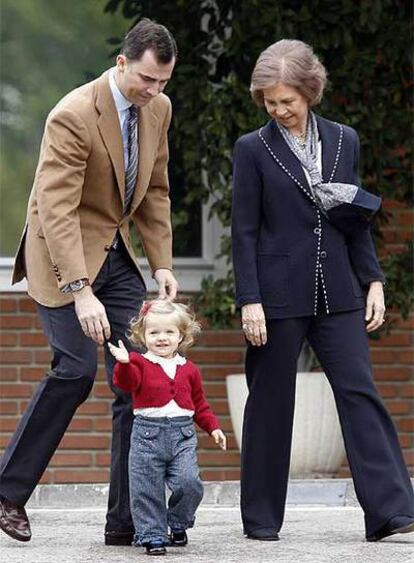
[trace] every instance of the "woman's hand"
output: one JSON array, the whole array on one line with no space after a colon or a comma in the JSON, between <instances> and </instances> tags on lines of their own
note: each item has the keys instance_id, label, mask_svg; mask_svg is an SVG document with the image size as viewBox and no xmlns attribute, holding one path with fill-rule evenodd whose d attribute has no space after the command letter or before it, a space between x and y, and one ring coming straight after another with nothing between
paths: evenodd
<instances>
[{"instance_id":1,"label":"woman's hand","mask_svg":"<svg viewBox=\"0 0 414 563\"><path fill-rule=\"evenodd\" d=\"M383 285L381 281L375 281L371 283L368 291L365 320L368 323L366 328L369 333L381 327L384 322L385 307Z\"/></svg>"},{"instance_id":2,"label":"woman's hand","mask_svg":"<svg viewBox=\"0 0 414 563\"><path fill-rule=\"evenodd\" d=\"M214 439L216 444L219 444L222 450L226 450L226 437L224 433L223 433L221 429L215 429L211 434Z\"/></svg>"},{"instance_id":3,"label":"woman's hand","mask_svg":"<svg viewBox=\"0 0 414 563\"><path fill-rule=\"evenodd\" d=\"M109 342L108 341L108 346L109 350L114 357L121 363L129 363L129 354L125 346L122 341L123 340L118 340L118 343L119 347L117 347L111 343Z\"/></svg>"},{"instance_id":4,"label":"woman's hand","mask_svg":"<svg viewBox=\"0 0 414 563\"><path fill-rule=\"evenodd\" d=\"M267 341L267 334L265 317L262 305L261 303L255 303L253 304L247 304L243 306L241 310L242 322L242 328L246 338L252 345L257 346L265 345Z\"/></svg>"}]
</instances>

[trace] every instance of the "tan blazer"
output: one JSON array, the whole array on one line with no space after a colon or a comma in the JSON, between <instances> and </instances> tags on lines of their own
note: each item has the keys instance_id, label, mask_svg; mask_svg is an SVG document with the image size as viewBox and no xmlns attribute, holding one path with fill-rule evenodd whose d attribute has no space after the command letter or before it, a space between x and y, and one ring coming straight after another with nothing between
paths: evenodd
<instances>
[{"instance_id":1,"label":"tan blazer","mask_svg":"<svg viewBox=\"0 0 414 563\"><path fill-rule=\"evenodd\" d=\"M171 118L171 104L167 96L160 94L139 111L139 158L137 184L128 216L123 216L125 177L122 137L118 115L109 84L107 70L101 77L69 93L55 107L48 116L42 141L39 160L29 201L26 224L16 257L12 284L27 276L29 294L38 302L46 306L57 307L72 302L72 296L61 292L60 288L72 281L86 277L93 283L104 262L118 228L132 259L136 262L129 236L129 223L132 218L142 242L152 271L161 268L172 268L172 243L167 165L168 159L168 144L167 133Z\"/></svg>"}]
</instances>

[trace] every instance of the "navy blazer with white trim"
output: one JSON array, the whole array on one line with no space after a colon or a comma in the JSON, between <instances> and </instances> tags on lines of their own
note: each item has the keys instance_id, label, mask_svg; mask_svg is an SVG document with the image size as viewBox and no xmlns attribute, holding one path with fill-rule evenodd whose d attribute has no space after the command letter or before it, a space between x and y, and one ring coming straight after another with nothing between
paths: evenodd
<instances>
[{"instance_id":1,"label":"navy blazer with white trim","mask_svg":"<svg viewBox=\"0 0 414 563\"><path fill-rule=\"evenodd\" d=\"M316 264L320 263L330 313L362 308L364 304L363 289L372 281L384 279L376 254L369 227L362 232L346 236L329 222L291 176L295 177L308 192L309 186L299 161L289 148L272 119L260 132L279 163L274 159L259 136L259 131L254 131L239 138L234 149L232 231L233 262L236 286L236 305L240 307L248 303L262 303L267 318L285 318L312 315L315 311L315 285L317 277ZM359 144L358 136L352 128L332 122L317 116L317 123L322 145L322 173L324 181L342 182L360 185L358 176Z\"/></svg>"}]
</instances>

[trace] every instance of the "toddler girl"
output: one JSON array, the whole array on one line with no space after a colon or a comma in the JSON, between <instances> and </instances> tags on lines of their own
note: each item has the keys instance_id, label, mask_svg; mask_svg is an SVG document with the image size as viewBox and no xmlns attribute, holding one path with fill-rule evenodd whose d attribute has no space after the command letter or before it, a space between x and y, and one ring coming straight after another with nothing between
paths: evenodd
<instances>
[{"instance_id":1,"label":"toddler girl","mask_svg":"<svg viewBox=\"0 0 414 563\"><path fill-rule=\"evenodd\" d=\"M165 555L166 545L183 546L187 544L186 529L193 526L196 510L203 496L203 486L199 476L196 451L196 433L192 419L204 430L212 436L222 449L226 450L226 438L204 395L200 372L196 366L180 354L190 347L200 327L186 305L165 300L145 301L137 318L131 321L129 338L133 343L146 346L147 351L144 355L134 351L129 354L121 340L118 347L108 343L109 350L118 361L114 369L114 382L120 389L131 393L135 418L131 438L129 461L130 504L135 530L134 545L144 545L149 555ZM165 484L172 491L166 507Z\"/></svg>"}]
</instances>

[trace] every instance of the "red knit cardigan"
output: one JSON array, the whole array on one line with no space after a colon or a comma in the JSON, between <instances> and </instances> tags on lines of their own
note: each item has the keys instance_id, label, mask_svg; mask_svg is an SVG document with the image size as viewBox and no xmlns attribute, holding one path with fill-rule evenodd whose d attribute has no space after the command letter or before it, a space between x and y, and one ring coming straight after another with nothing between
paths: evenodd
<instances>
[{"instance_id":1,"label":"red knit cardigan","mask_svg":"<svg viewBox=\"0 0 414 563\"><path fill-rule=\"evenodd\" d=\"M133 408L161 407L173 400L182 408L194 411L194 419L198 426L210 434L214 430L221 427L205 398L200 371L191 361L187 360L184 365L177 365L176 377L172 380L164 371L161 366L150 361L138 353L132 352L129 355L129 363L117 362L114 369L114 384L124 391L132 393Z\"/></svg>"}]
</instances>

